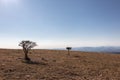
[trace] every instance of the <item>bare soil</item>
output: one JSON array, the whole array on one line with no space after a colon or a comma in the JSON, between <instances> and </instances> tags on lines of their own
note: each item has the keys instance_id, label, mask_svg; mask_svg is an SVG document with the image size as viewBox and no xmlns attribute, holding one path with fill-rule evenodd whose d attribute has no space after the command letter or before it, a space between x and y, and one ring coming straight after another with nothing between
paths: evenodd
<instances>
[{"instance_id":1,"label":"bare soil","mask_svg":"<svg viewBox=\"0 0 120 80\"><path fill-rule=\"evenodd\" d=\"M31 62L27 63L24 59L24 54L22 50L18 50L0 49L0 80L120 80L120 54L113 54L99 53L85 52L71 51L69 56L68 54L67 56L67 51L53 50L34 50L30 51L29 56L31 58Z\"/></svg>"}]
</instances>

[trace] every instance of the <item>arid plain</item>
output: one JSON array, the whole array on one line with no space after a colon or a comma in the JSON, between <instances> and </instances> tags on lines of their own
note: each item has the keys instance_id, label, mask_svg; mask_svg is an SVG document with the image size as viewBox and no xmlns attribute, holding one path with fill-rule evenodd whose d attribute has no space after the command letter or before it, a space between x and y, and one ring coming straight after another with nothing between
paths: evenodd
<instances>
[{"instance_id":1,"label":"arid plain","mask_svg":"<svg viewBox=\"0 0 120 80\"><path fill-rule=\"evenodd\" d=\"M71 50L70 55L67 55L67 51L61 50L34 50L30 51L29 56L30 57L32 62L31 63L27 63L23 60L24 58L24 54L22 50L15 49L0 49L0 80L120 80L120 56L119 54L115 54L97 53L88 52L72 51Z\"/></svg>"}]
</instances>

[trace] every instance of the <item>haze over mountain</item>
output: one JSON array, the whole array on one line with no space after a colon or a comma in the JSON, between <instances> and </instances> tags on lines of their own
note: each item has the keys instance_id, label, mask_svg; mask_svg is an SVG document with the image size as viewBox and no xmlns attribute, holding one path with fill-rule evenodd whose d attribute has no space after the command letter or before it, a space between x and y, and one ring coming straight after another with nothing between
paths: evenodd
<instances>
[{"instance_id":1,"label":"haze over mountain","mask_svg":"<svg viewBox=\"0 0 120 80\"><path fill-rule=\"evenodd\" d=\"M72 49L74 50L81 51L94 52L120 52L120 47L108 46L101 46L99 47L76 47Z\"/></svg>"}]
</instances>

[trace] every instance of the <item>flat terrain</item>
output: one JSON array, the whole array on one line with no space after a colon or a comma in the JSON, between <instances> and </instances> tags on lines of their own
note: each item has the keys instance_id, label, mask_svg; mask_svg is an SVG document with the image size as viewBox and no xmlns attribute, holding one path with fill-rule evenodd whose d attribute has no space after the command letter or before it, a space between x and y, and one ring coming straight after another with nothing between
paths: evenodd
<instances>
[{"instance_id":1,"label":"flat terrain","mask_svg":"<svg viewBox=\"0 0 120 80\"><path fill-rule=\"evenodd\" d=\"M32 50L29 55L32 61L31 63L25 63L24 59L23 61L24 55L25 54L21 51L23 50L12 50L0 49L0 80L120 80L120 54L112 54L98 53L82 52L72 51L70 56L67 55L67 51L48 50Z\"/></svg>"}]
</instances>

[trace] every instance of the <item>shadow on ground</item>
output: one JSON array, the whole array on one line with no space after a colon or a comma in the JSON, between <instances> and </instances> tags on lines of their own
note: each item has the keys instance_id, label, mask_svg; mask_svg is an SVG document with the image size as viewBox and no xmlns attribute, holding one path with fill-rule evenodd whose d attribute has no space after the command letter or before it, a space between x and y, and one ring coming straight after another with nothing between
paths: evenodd
<instances>
[{"instance_id":1,"label":"shadow on ground","mask_svg":"<svg viewBox=\"0 0 120 80\"><path fill-rule=\"evenodd\" d=\"M41 61L42 62L38 61L24 61L26 60L22 61L24 63L34 65L48 65L48 63Z\"/></svg>"}]
</instances>

